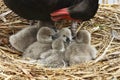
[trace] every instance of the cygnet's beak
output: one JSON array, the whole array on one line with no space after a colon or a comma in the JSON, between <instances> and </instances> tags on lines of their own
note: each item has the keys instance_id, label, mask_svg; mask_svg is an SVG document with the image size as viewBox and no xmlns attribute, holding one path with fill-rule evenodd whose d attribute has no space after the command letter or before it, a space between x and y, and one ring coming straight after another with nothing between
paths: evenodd
<instances>
[{"instance_id":1,"label":"cygnet's beak","mask_svg":"<svg viewBox=\"0 0 120 80\"><path fill-rule=\"evenodd\" d=\"M57 32L57 28L54 26L51 28L56 32Z\"/></svg>"},{"instance_id":2,"label":"cygnet's beak","mask_svg":"<svg viewBox=\"0 0 120 80\"><path fill-rule=\"evenodd\" d=\"M68 37L67 36L66 41L69 45L72 41L73 40L72 37Z\"/></svg>"},{"instance_id":3,"label":"cygnet's beak","mask_svg":"<svg viewBox=\"0 0 120 80\"><path fill-rule=\"evenodd\" d=\"M67 45L68 44L72 41L68 38L66 38Z\"/></svg>"},{"instance_id":4,"label":"cygnet's beak","mask_svg":"<svg viewBox=\"0 0 120 80\"><path fill-rule=\"evenodd\" d=\"M74 36L72 37L73 41L76 37Z\"/></svg>"},{"instance_id":5,"label":"cygnet's beak","mask_svg":"<svg viewBox=\"0 0 120 80\"><path fill-rule=\"evenodd\" d=\"M54 40L58 38L59 37L58 34L54 34L56 35L52 35L52 39Z\"/></svg>"}]
</instances>

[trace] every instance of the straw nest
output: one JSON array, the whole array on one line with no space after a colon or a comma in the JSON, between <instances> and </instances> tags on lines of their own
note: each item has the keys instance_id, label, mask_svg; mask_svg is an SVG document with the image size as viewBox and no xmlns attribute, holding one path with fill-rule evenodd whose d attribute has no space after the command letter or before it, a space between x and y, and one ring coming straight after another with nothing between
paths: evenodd
<instances>
[{"instance_id":1,"label":"straw nest","mask_svg":"<svg viewBox=\"0 0 120 80\"><path fill-rule=\"evenodd\" d=\"M22 53L18 52L10 46L9 41L9 36L15 33L24 27L26 27L27 21L21 18L20 18L13 13L9 13L6 17L7 21L6 20L2 18L2 20L0 17L0 80L46 80L71 80L120 80L120 35L120 7L119 9L117 5L111 6L107 5L107 7L105 6L100 6L99 10L94 19L90 20L78 25L79 28L82 29L86 29L90 31L92 35L92 44L96 47L98 51L98 55L96 59L96 60L81 64L73 66L66 68L61 68L53 69L41 67L41 65L39 64L32 64L26 61L23 61L19 55ZM1 0L0 1L0 14L4 14L6 12L10 10L3 4ZM69 25L72 23L68 23L66 24L62 24L65 25Z\"/></svg>"}]
</instances>

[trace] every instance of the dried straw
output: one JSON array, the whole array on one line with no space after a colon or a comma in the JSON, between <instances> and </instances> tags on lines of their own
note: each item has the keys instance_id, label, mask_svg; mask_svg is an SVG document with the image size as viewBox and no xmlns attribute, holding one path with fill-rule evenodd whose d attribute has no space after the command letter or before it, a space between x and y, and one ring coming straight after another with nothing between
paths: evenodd
<instances>
[{"instance_id":1,"label":"dried straw","mask_svg":"<svg viewBox=\"0 0 120 80\"><path fill-rule=\"evenodd\" d=\"M77 31L80 29L85 29L92 33L92 44L97 48L98 52L98 56L96 59L96 60L77 65L65 68L56 68L58 69L50 68L45 68L40 65L41 64L36 64L32 63L22 60L21 56L19 56L21 53L17 51L10 46L8 38L9 38L9 36L15 33L22 28L27 26L27 21L15 15L13 12L8 14L5 16L6 20L6 21L0 19L0 80L46 80L120 80L120 42L119 38L120 30L120 8L119 8L112 6L113 7L109 6L107 8L104 4L104 6L100 6L99 10L94 19L85 22L81 26L79 22L78 25L79 29ZM0 14L2 14L5 12L9 11L9 9L3 4L2 0L0 0ZM114 30L117 32L117 35L113 38L111 34L111 31ZM72 23L68 21L61 26L70 26Z\"/></svg>"}]
</instances>

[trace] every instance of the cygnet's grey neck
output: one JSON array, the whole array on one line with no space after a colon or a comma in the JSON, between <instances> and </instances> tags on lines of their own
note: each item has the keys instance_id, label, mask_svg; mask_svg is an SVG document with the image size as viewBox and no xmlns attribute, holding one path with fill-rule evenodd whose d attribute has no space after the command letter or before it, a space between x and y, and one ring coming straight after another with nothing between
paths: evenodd
<instances>
[{"instance_id":1,"label":"cygnet's grey neck","mask_svg":"<svg viewBox=\"0 0 120 80\"><path fill-rule=\"evenodd\" d=\"M60 38L56 39L54 42L53 40L52 47L53 49L61 51L65 51L64 46L64 42L62 38Z\"/></svg>"}]
</instances>

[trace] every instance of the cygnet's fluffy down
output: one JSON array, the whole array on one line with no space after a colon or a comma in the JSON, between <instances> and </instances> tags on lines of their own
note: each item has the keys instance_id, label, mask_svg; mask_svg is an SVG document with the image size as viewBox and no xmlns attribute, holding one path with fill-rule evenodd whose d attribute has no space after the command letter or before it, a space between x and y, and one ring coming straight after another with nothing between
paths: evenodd
<instances>
[{"instance_id":1,"label":"cygnet's fluffy down","mask_svg":"<svg viewBox=\"0 0 120 80\"><path fill-rule=\"evenodd\" d=\"M56 68L57 67L65 67L66 65L66 64L64 60L64 53L65 49L64 44L66 41L63 40L65 40L64 37L61 37L59 38L54 41L53 41L52 45L52 49L46 52L42 53L42 55L40 57L40 62L43 66L48 67Z\"/></svg>"},{"instance_id":2,"label":"cygnet's fluffy down","mask_svg":"<svg viewBox=\"0 0 120 80\"><path fill-rule=\"evenodd\" d=\"M41 27L38 32L37 35L37 41L30 45L25 51L23 55L23 57L27 58L26 57L33 59L39 59L39 57L41 54L42 53L46 51L51 49L51 45L53 40L52 36L55 35L55 31L53 29L46 27Z\"/></svg>"},{"instance_id":3,"label":"cygnet's fluffy down","mask_svg":"<svg viewBox=\"0 0 120 80\"><path fill-rule=\"evenodd\" d=\"M65 48L65 44L70 42L72 38L71 32L68 28L64 28L60 30L58 34L58 38L57 39L53 41L52 45L52 49L48 51L41 54L40 59L41 60L39 60L42 65L43 63L43 66L56 68L57 67L63 67L67 66L67 64L64 60L64 58L65 54L64 56Z\"/></svg>"},{"instance_id":4,"label":"cygnet's fluffy down","mask_svg":"<svg viewBox=\"0 0 120 80\"><path fill-rule=\"evenodd\" d=\"M89 32L85 30L82 30L78 32L76 36L75 41L70 44L67 48L66 52L65 53L65 59L69 64L70 66L73 65L82 63L93 59L96 57L97 51L95 48L96 47L94 47L90 44L91 40L91 36Z\"/></svg>"},{"instance_id":5,"label":"cygnet's fluffy down","mask_svg":"<svg viewBox=\"0 0 120 80\"><path fill-rule=\"evenodd\" d=\"M24 52L27 47L31 44L37 40L36 37L37 33L39 29L37 26L30 26L32 27L27 27L23 29L15 34L11 36L10 36L9 40L11 45L17 50L23 52Z\"/></svg>"}]
</instances>

